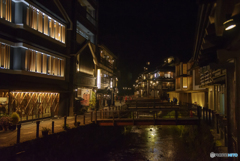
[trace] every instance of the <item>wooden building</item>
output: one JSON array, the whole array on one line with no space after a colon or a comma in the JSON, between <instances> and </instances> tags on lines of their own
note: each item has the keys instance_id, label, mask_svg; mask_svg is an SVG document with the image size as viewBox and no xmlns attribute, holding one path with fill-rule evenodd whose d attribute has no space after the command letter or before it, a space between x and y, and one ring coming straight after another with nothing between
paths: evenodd
<instances>
[{"instance_id":1,"label":"wooden building","mask_svg":"<svg viewBox=\"0 0 240 161\"><path fill-rule=\"evenodd\" d=\"M239 82L240 78L240 59L239 50L240 52L239 36L240 32L239 28L240 6L240 1L229 0L227 1L222 0L216 1L209 1L199 0L199 13L194 52L194 57L193 55L194 62L193 69L199 68L201 76L201 87L208 88L208 103L207 107L213 111L222 123L219 126L221 135L225 141L225 145L228 149L228 153L240 153L240 116L239 118L240 110L240 86Z\"/></svg>"},{"instance_id":2,"label":"wooden building","mask_svg":"<svg viewBox=\"0 0 240 161\"><path fill-rule=\"evenodd\" d=\"M61 12L61 7L58 2L50 1L49 2L43 1L39 2L35 1L20 1L7 0L3 1L0 1L1 5L0 20L1 25L0 34L0 104L2 113L10 114L15 111L20 115L20 120L25 121L42 118L65 115L67 112L67 98L63 96L69 91L68 86L69 75L66 72L70 56L66 52L66 32L68 23L64 17L65 16L63 12Z\"/></svg>"},{"instance_id":3,"label":"wooden building","mask_svg":"<svg viewBox=\"0 0 240 161\"><path fill-rule=\"evenodd\" d=\"M147 70L140 74L134 85L134 94L139 97L144 97L157 98L168 99L167 92L175 90L175 69L174 64L176 60L177 59L173 57L169 57L165 59L164 58L163 64L155 68L157 69L151 72Z\"/></svg>"}]
</instances>

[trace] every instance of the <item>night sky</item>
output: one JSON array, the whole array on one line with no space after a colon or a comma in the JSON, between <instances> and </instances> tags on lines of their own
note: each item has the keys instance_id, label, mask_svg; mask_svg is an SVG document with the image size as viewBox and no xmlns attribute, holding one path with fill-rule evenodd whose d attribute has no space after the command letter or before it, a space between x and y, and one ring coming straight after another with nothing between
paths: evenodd
<instances>
[{"instance_id":1,"label":"night sky","mask_svg":"<svg viewBox=\"0 0 240 161\"><path fill-rule=\"evenodd\" d=\"M150 61L152 68L158 66L162 63L162 59L169 56L176 56L180 58L180 60L189 60L193 54L193 50L196 26L198 7L195 0L185 0L183 1L177 0L105 0L99 0L99 38L100 42L106 45L113 53L119 57L119 69L121 70L122 77L125 78L126 74L124 71L130 71L133 75L133 82L137 77L137 75L144 70L143 69L147 61ZM132 81L126 81L131 85Z\"/></svg>"}]
</instances>

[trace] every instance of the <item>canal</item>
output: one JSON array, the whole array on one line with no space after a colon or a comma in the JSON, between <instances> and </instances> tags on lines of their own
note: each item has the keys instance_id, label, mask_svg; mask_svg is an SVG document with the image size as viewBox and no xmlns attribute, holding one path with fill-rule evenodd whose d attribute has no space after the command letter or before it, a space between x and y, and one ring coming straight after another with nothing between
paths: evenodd
<instances>
[{"instance_id":1,"label":"canal","mask_svg":"<svg viewBox=\"0 0 240 161\"><path fill-rule=\"evenodd\" d=\"M122 137L109 148L104 150L105 153L102 153L98 156L94 156L94 158L89 158L89 160L119 161L158 161L167 161L176 160L180 161L195 160L210 160L209 154L214 149L214 145L213 138L211 137L209 129L199 127L195 126L187 126L161 125L159 126L141 126L125 127L125 133L123 137Z\"/></svg>"}]
</instances>

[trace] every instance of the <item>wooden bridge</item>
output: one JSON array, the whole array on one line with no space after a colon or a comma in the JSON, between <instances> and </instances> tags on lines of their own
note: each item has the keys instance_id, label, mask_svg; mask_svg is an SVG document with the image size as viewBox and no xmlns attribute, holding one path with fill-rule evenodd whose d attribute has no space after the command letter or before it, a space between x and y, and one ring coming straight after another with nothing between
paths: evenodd
<instances>
[{"instance_id":1,"label":"wooden bridge","mask_svg":"<svg viewBox=\"0 0 240 161\"><path fill-rule=\"evenodd\" d=\"M189 108L177 106L174 107L170 105L169 106L162 108L147 108L143 107L139 108L133 108L129 107L128 106L126 110L110 109L112 110L102 110L97 112L91 113L91 121L93 121L97 124L101 126L121 126L142 125L198 125L200 121L201 115L201 110L198 106L198 108ZM93 114L95 118L93 119Z\"/></svg>"}]
</instances>

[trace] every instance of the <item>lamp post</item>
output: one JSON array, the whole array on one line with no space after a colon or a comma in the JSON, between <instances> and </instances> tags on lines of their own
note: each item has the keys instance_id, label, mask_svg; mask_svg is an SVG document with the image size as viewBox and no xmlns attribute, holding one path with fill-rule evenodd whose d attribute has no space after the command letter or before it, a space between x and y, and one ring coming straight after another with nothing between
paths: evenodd
<instances>
[{"instance_id":1,"label":"lamp post","mask_svg":"<svg viewBox=\"0 0 240 161\"><path fill-rule=\"evenodd\" d=\"M155 101L155 82L153 83L154 91L154 103Z\"/></svg>"}]
</instances>

